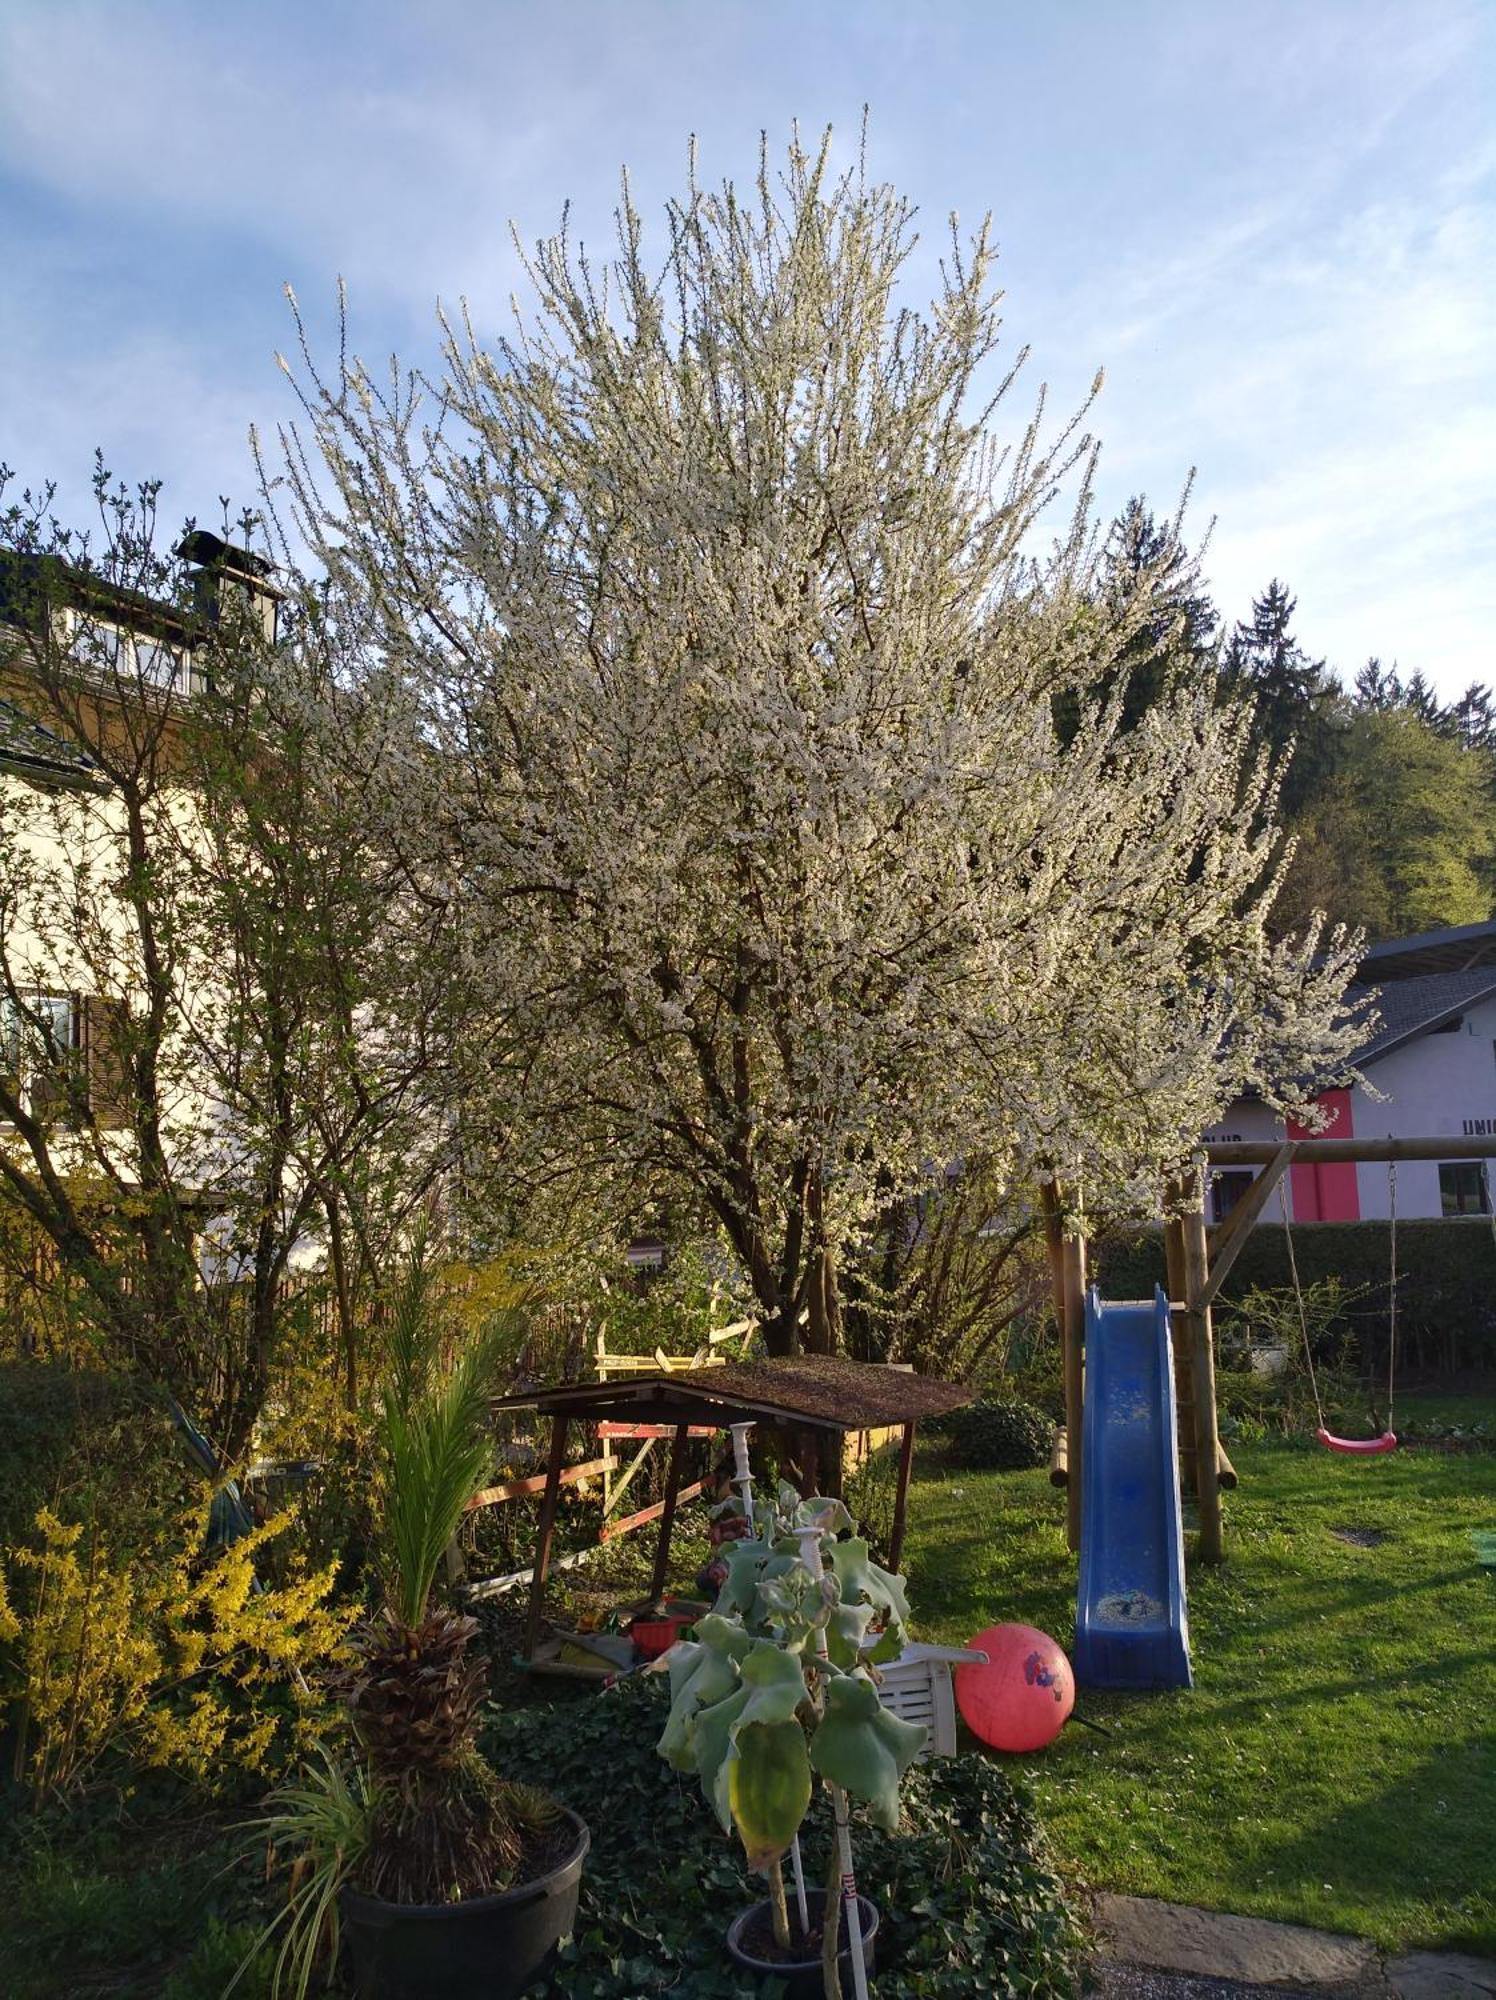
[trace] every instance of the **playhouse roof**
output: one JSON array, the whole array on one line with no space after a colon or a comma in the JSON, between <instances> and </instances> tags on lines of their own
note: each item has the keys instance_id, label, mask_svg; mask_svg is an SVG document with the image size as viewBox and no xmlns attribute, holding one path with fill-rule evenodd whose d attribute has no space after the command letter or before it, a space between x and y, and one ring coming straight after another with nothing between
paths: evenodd
<instances>
[{"instance_id":1,"label":"playhouse roof","mask_svg":"<svg viewBox=\"0 0 1496 2000\"><path fill-rule=\"evenodd\" d=\"M531 1390L494 1399L494 1409L533 1409L591 1420L624 1417L642 1422L728 1424L765 1418L803 1424L815 1429L844 1432L901 1425L959 1407L973 1400L972 1390L886 1365L855 1362L841 1357L801 1355L795 1358L729 1363Z\"/></svg>"}]
</instances>

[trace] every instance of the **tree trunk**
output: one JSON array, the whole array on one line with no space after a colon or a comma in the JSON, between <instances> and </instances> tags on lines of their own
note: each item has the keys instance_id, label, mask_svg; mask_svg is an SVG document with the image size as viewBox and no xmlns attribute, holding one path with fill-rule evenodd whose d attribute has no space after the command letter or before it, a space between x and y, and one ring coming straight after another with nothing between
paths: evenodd
<instances>
[{"instance_id":1,"label":"tree trunk","mask_svg":"<svg viewBox=\"0 0 1496 2000\"><path fill-rule=\"evenodd\" d=\"M842 1320L834 1253L823 1243L814 1256L809 1295L809 1309L805 1343L807 1352L819 1355L833 1355L840 1351Z\"/></svg>"},{"instance_id":2,"label":"tree trunk","mask_svg":"<svg viewBox=\"0 0 1496 2000\"><path fill-rule=\"evenodd\" d=\"M767 1353L772 1358L789 1358L799 1351L799 1337L798 1316L791 1301L781 1305L776 1311L762 1319L760 1323Z\"/></svg>"}]
</instances>

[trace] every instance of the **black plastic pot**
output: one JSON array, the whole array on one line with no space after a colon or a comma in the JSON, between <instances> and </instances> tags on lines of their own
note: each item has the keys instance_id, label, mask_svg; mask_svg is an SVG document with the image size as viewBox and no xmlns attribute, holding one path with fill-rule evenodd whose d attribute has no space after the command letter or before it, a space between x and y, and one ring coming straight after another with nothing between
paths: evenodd
<instances>
[{"instance_id":1,"label":"black plastic pot","mask_svg":"<svg viewBox=\"0 0 1496 2000\"><path fill-rule=\"evenodd\" d=\"M550 1963L562 1938L573 1930L583 1864L590 1845L590 1831L574 1813L562 1811L576 1833L576 1847L568 1859L543 1876L502 1893L447 1905L402 1905L345 1888L342 1898L342 1918L351 1948L355 1993L363 2000L517 2000L529 1983Z\"/></svg>"},{"instance_id":2,"label":"black plastic pot","mask_svg":"<svg viewBox=\"0 0 1496 2000\"><path fill-rule=\"evenodd\" d=\"M800 1962L771 1961L759 1958L743 1948L739 1940L758 1912L769 1910L767 1901L743 1910L730 1926L726 1938L728 1952L737 1964L759 1976L772 1975L785 1982L785 2000L823 2000L824 1980L820 1956ZM866 1896L858 1896L862 1928L862 1957L869 1980L875 1972L875 1943L879 1922L878 1908ZM838 1965L844 1999L854 1993L851 1950L846 1941L846 1927L843 1919L841 1948ZM813 1926L818 1925L825 1898L823 1890L807 1889L808 1912ZM795 1902L790 1902L792 1931L795 1923Z\"/></svg>"}]
</instances>

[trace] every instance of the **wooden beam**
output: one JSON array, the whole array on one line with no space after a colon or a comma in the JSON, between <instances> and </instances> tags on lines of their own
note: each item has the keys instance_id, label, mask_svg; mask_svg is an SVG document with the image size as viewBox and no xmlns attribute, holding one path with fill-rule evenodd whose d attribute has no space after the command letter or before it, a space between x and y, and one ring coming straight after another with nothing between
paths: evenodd
<instances>
[{"instance_id":1,"label":"wooden beam","mask_svg":"<svg viewBox=\"0 0 1496 2000\"><path fill-rule=\"evenodd\" d=\"M1291 1163L1381 1162L1405 1160L1444 1161L1496 1159L1496 1136L1479 1137L1452 1135L1445 1137L1314 1139L1288 1141ZM1284 1141L1209 1141L1202 1149L1210 1166L1269 1165Z\"/></svg>"},{"instance_id":2,"label":"wooden beam","mask_svg":"<svg viewBox=\"0 0 1496 2000\"><path fill-rule=\"evenodd\" d=\"M907 1504L917 1426L914 1420L904 1423L900 1450L889 1552L888 1568L897 1573L904 1541L907 1512Z\"/></svg>"},{"instance_id":3,"label":"wooden beam","mask_svg":"<svg viewBox=\"0 0 1496 2000\"><path fill-rule=\"evenodd\" d=\"M1210 1274L1200 1303L1207 1305L1212 1302L1245 1244L1254 1225L1289 1164L1292 1150L1290 1142L1285 1141L1208 1240Z\"/></svg>"},{"instance_id":4,"label":"wooden beam","mask_svg":"<svg viewBox=\"0 0 1496 2000\"><path fill-rule=\"evenodd\" d=\"M1068 1460L1067 1433L1065 1427L1059 1426L1056 1431L1050 1459L1049 1478L1052 1486L1063 1489L1068 1484Z\"/></svg>"},{"instance_id":5,"label":"wooden beam","mask_svg":"<svg viewBox=\"0 0 1496 2000\"><path fill-rule=\"evenodd\" d=\"M565 1413L559 1411L553 1416L551 1443L539 1524L537 1546L526 1625L525 1656L532 1659L538 1642L543 1610L544 1591L561 1487L561 1476L568 1420Z\"/></svg>"},{"instance_id":6,"label":"wooden beam","mask_svg":"<svg viewBox=\"0 0 1496 2000\"><path fill-rule=\"evenodd\" d=\"M635 1514L605 1524L600 1531L599 1540L605 1542L616 1538L637 1527L659 1518L663 1512L664 1502L658 1502ZM695 1483L681 1490L677 1497L679 1505L696 1497L704 1490L705 1481Z\"/></svg>"},{"instance_id":7,"label":"wooden beam","mask_svg":"<svg viewBox=\"0 0 1496 2000\"><path fill-rule=\"evenodd\" d=\"M635 1440L645 1438L655 1439L672 1437L677 1426L662 1424L632 1424L624 1422L602 1421L597 1426L600 1438ZM690 1429L690 1437L699 1439L715 1437L718 1433L717 1427L692 1425Z\"/></svg>"},{"instance_id":8,"label":"wooden beam","mask_svg":"<svg viewBox=\"0 0 1496 2000\"><path fill-rule=\"evenodd\" d=\"M1183 1311L1187 1287L1183 1246L1183 1225L1176 1213L1165 1220L1164 1237L1167 1283L1171 1306L1179 1448L1181 1492L1195 1492L1194 1388L1189 1334ZM1168 1195L1170 1207L1176 1207L1184 1198L1179 1184L1171 1184Z\"/></svg>"},{"instance_id":9,"label":"wooden beam","mask_svg":"<svg viewBox=\"0 0 1496 2000\"><path fill-rule=\"evenodd\" d=\"M541 1474L516 1479L479 1492L468 1503L465 1511L470 1512L517 1498L543 1492L547 1482L547 1474ZM569 1485L600 1475L617 1464L615 1459L607 1457L562 1469L559 1476L561 1485Z\"/></svg>"},{"instance_id":10,"label":"wooden beam","mask_svg":"<svg viewBox=\"0 0 1496 2000\"><path fill-rule=\"evenodd\" d=\"M615 1512L625 1492L648 1459L658 1439L650 1437L643 1442L617 1482L613 1484L605 1499L604 1510L605 1521Z\"/></svg>"},{"instance_id":11,"label":"wooden beam","mask_svg":"<svg viewBox=\"0 0 1496 2000\"><path fill-rule=\"evenodd\" d=\"M663 1592L668 1565L669 1552L688 1435L688 1425L679 1425L674 1432L667 1470L666 1485L649 1593L651 1600L657 1600Z\"/></svg>"},{"instance_id":12,"label":"wooden beam","mask_svg":"<svg viewBox=\"0 0 1496 2000\"><path fill-rule=\"evenodd\" d=\"M1080 1549L1084 1475L1084 1340L1087 1254L1084 1236L1072 1235L1064 1238L1064 1356L1065 1423L1069 1462L1066 1495L1068 1545L1073 1552Z\"/></svg>"},{"instance_id":13,"label":"wooden beam","mask_svg":"<svg viewBox=\"0 0 1496 2000\"><path fill-rule=\"evenodd\" d=\"M1219 1563L1223 1555L1223 1536L1218 1463L1218 1437L1212 1319L1209 1304L1203 1298L1209 1275L1203 1206L1198 1205L1203 1191L1203 1176L1197 1175L1191 1193L1197 1200L1181 1217L1186 1300L1185 1321L1188 1335L1194 1403L1195 1481L1199 1515L1198 1553L1205 1562Z\"/></svg>"},{"instance_id":14,"label":"wooden beam","mask_svg":"<svg viewBox=\"0 0 1496 2000\"><path fill-rule=\"evenodd\" d=\"M532 1582L534 1571L533 1566L517 1571L475 1581L464 1585L464 1596L466 1601L482 1601ZM555 1570L569 1569L580 1566L592 1556L601 1544L590 1544L582 1549L553 1558L550 1567Z\"/></svg>"}]
</instances>

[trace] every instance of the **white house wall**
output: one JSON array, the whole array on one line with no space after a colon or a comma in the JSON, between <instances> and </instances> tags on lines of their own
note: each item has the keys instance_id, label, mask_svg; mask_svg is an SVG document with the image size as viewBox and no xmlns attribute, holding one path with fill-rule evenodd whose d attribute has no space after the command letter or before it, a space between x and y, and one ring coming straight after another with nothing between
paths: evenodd
<instances>
[{"instance_id":1,"label":"white house wall","mask_svg":"<svg viewBox=\"0 0 1496 2000\"><path fill-rule=\"evenodd\" d=\"M1463 1137L1496 1135L1496 999L1475 1004L1453 1033L1425 1033L1366 1066L1368 1078L1385 1101L1378 1101L1361 1087L1353 1094L1356 1137L1449 1137L1448 1163L1468 1158L1459 1145ZM1400 1217L1439 1217L1442 1211L1437 1162L1402 1162L1397 1164L1397 1209ZM1357 1169L1359 1206L1362 1219L1385 1219L1389 1213L1388 1169L1380 1163L1363 1163Z\"/></svg>"},{"instance_id":2,"label":"white house wall","mask_svg":"<svg viewBox=\"0 0 1496 2000\"><path fill-rule=\"evenodd\" d=\"M1319 1137L1449 1138L1448 1148L1439 1161L1400 1161L1396 1168L1397 1213L1401 1219L1439 1218L1443 1213L1438 1167L1470 1158L1460 1142L1467 1137L1496 1137L1496 1002L1496 998L1472 1005L1454 1032L1423 1033L1364 1066L1370 1088L1358 1085L1351 1096L1352 1134L1332 1124ZM1261 1104L1241 1102L1203 1135L1204 1141L1275 1141L1284 1137L1280 1122ZM1372 1161L1355 1167L1360 1220L1386 1220L1390 1213L1388 1166ZM1282 1214L1275 1194L1261 1220L1276 1223ZM1290 1176L1285 1176L1290 1216L1294 1216ZM1496 1162L1492 1162L1492 1186L1496 1192Z\"/></svg>"}]
</instances>

